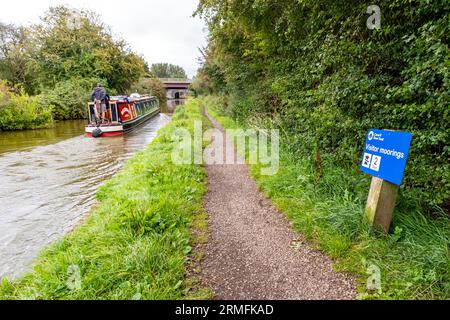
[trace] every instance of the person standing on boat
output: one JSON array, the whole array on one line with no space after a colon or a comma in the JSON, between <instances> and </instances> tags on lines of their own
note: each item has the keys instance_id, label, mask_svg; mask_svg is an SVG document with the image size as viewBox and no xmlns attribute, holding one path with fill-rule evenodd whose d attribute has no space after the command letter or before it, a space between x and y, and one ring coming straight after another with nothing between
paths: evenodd
<instances>
[{"instance_id":1,"label":"person standing on boat","mask_svg":"<svg viewBox=\"0 0 450 320\"><path fill-rule=\"evenodd\" d=\"M105 89L102 87L100 83L98 83L91 95L91 100L93 100L95 105L96 115L101 115L101 119L102 123L103 123L105 119L105 115L107 110L106 103L107 94Z\"/></svg>"}]
</instances>

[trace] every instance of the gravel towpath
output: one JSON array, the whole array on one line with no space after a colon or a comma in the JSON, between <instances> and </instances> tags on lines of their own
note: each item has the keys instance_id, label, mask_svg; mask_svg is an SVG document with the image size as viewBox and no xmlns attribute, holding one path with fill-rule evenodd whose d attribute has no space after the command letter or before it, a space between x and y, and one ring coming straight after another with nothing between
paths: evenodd
<instances>
[{"instance_id":1,"label":"gravel towpath","mask_svg":"<svg viewBox=\"0 0 450 320\"><path fill-rule=\"evenodd\" d=\"M274 208L270 201L261 194L252 178L246 165L206 165L209 182L209 191L205 197L205 208L209 216L210 240L204 247L205 258L201 266L201 275L203 282L213 290L216 299L239 300L271 300L352 299L356 297L354 279L347 275L333 271L333 261L322 253L312 248L292 227L286 218ZM214 126L220 130L223 130L218 123L207 114Z\"/></svg>"}]
</instances>

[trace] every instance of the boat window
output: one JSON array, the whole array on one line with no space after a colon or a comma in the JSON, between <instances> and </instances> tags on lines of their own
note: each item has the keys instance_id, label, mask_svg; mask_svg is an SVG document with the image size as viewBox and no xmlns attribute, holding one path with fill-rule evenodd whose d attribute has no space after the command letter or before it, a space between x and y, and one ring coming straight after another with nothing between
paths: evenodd
<instances>
[{"instance_id":1,"label":"boat window","mask_svg":"<svg viewBox=\"0 0 450 320\"><path fill-rule=\"evenodd\" d=\"M94 111L95 106L94 103L88 103L89 120L90 123L94 123L96 119L95 114L95 109Z\"/></svg>"},{"instance_id":2,"label":"boat window","mask_svg":"<svg viewBox=\"0 0 450 320\"><path fill-rule=\"evenodd\" d=\"M113 122L118 122L118 117L117 112L116 103L110 103L111 120Z\"/></svg>"}]
</instances>

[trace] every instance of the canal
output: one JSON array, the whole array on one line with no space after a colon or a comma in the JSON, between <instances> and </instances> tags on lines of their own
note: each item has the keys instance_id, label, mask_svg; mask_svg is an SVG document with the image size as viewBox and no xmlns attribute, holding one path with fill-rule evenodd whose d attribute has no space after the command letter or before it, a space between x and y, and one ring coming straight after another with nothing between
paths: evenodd
<instances>
[{"instance_id":1,"label":"canal","mask_svg":"<svg viewBox=\"0 0 450 320\"><path fill-rule=\"evenodd\" d=\"M98 187L104 183L122 168L125 161L137 151L141 150L153 140L158 130L170 121L170 114L162 113L135 131L124 136L98 139L87 138L83 135L85 121L68 121L57 123L54 128L47 130L12 132L0 132L0 276L17 277L25 272L33 260L43 248L68 232L88 214L95 201L95 193ZM179 103L170 102L161 111L170 113Z\"/></svg>"}]
</instances>

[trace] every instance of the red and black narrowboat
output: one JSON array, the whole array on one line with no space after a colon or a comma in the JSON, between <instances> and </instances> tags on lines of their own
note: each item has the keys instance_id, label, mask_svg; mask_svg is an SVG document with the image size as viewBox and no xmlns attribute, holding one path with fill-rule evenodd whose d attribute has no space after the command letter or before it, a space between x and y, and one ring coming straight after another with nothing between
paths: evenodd
<instances>
[{"instance_id":1,"label":"red and black narrowboat","mask_svg":"<svg viewBox=\"0 0 450 320\"><path fill-rule=\"evenodd\" d=\"M138 94L134 94L129 97L127 96L119 96L111 97L107 107L106 118L100 123L98 116L95 111L95 106L94 102L88 103L88 108L89 122L85 129L87 137L104 137L120 135L130 132L150 119L160 113L160 106L157 98L152 96L141 96Z\"/></svg>"}]
</instances>

